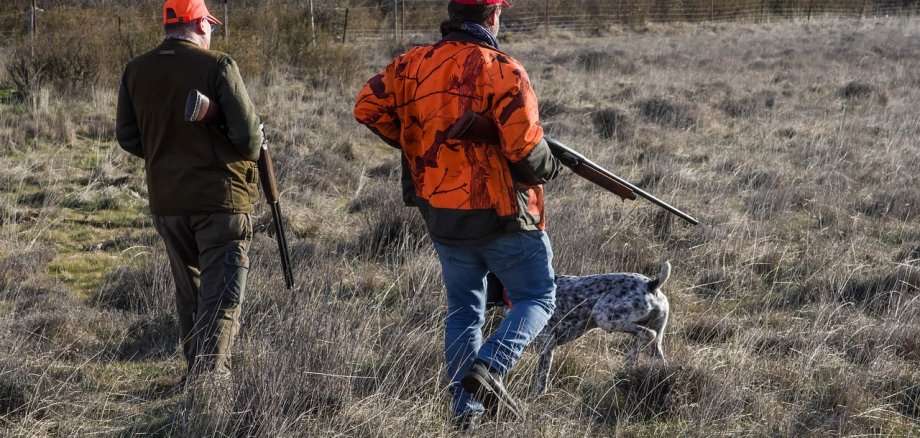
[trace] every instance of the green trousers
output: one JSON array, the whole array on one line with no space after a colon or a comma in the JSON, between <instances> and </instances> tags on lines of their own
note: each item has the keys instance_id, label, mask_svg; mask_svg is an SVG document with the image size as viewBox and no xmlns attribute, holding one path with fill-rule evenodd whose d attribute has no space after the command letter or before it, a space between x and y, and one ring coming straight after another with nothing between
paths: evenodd
<instances>
[{"instance_id":1,"label":"green trousers","mask_svg":"<svg viewBox=\"0 0 920 438\"><path fill-rule=\"evenodd\" d=\"M239 319L249 266L248 252L252 236L252 224L250 215L233 213L214 213L200 215L178 216L153 216L153 222L156 229L165 242L176 287L176 303L180 328L182 348L190 372L229 372L232 341L239 329Z\"/></svg>"}]
</instances>

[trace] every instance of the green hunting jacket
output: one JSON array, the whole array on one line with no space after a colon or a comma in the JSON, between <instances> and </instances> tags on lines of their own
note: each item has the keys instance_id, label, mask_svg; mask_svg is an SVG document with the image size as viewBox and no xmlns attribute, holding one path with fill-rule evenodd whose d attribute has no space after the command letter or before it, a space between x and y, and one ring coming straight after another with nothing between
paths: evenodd
<instances>
[{"instance_id":1,"label":"green hunting jacket","mask_svg":"<svg viewBox=\"0 0 920 438\"><path fill-rule=\"evenodd\" d=\"M126 66L120 85L116 118L116 136L120 146L126 151L144 159L151 214L162 216L202 214L218 212L251 213L253 204L258 200L258 172L256 162L259 156L262 139L260 124L235 62L226 54L202 48L190 41L167 39L156 48L135 58ZM219 123L185 122L184 114L187 97L191 89L197 89L219 105L223 116Z\"/></svg>"}]
</instances>

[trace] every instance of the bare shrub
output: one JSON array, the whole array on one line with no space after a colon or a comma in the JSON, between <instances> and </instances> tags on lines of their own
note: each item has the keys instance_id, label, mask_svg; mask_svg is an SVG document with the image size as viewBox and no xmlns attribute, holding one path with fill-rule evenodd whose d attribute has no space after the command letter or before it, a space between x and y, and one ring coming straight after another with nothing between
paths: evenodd
<instances>
[{"instance_id":1,"label":"bare shrub","mask_svg":"<svg viewBox=\"0 0 920 438\"><path fill-rule=\"evenodd\" d=\"M794 417L790 432L796 435L805 434L838 434L845 435L860 429L860 420L857 416L868 408L871 402L871 395L866 392L862 383L859 378L838 369L820 370L815 377L813 392L800 409L798 415Z\"/></svg>"},{"instance_id":2,"label":"bare shrub","mask_svg":"<svg viewBox=\"0 0 920 438\"><path fill-rule=\"evenodd\" d=\"M884 217L889 216L900 220L907 221L914 219L920 215L920 192L910 187L885 187L875 192L873 197L863 203L861 210L868 215L878 217Z\"/></svg>"},{"instance_id":3,"label":"bare shrub","mask_svg":"<svg viewBox=\"0 0 920 438\"><path fill-rule=\"evenodd\" d=\"M614 387L614 391L605 390L598 400L591 393L586 396L589 405L595 406L595 413L599 420L609 423L626 423L632 421L643 421L673 415L684 407L698 403L703 395L713 383L713 376L699 369L654 362L627 367L617 372L607 388Z\"/></svg>"},{"instance_id":4,"label":"bare shrub","mask_svg":"<svg viewBox=\"0 0 920 438\"><path fill-rule=\"evenodd\" d=\"M46 267L56 255L56 251L52 247L43 245L38 245L34 247L0 259L0 290L5 294L9 294L16 293L19 287L31 279L42 278L40 273L44 272Z\"/></svg>"},{"instance_id":5,"label":"bare shrub","mask_svg":"<svg viewBox=\"0 0 920 438\"><path fill-rule=\"evenodd\" d=\"M877 102L881 105L885 105L889 103L890 97L886 91L875 85L862 81L854 80L841 87L838 92L838 96L851 101L866 100L871 97L875 97Z\"/></svg>"},{"instance_id":6,"label":"bare shrub","mask_svg":"<svg viewBox=\"0 0 920 438\"><path fill-rule=\"evenodd\" d=\"M428 244L427 229L416 212L406 208L401 208L392 214L377 218L368 218L367 227L359 236L355 245L357 253L368 257L400 260L414 248Z\"/></svg>"},{"instance_id":7,"label":"bare shrub","mask_svg":"<svg viewBox=\"0 0 920 438\"><path fill-rule=\"evenodd\" d=\"M17 370L0 369L0 421L4 422L16 417L24 415L28 410L34 396L34 390L30 381Z\"/></svg>"},{"instance_id":8,"label":"bare shrub","mask_svg":"<svg viewBox=\"0 0 920 438\"><path fill-rule=\"evenodd\" d=\"M721 270L710 270L702 273L696 281L696 286L692 289L695 293L705 297L713 298L721 295L727 292L731 292L735 288L732 280L731 273L723 269Z\"/></svg>"},{"instance_id":9,"label":"bare shrub","mask_svg":"<svg viewBox=\"0 0 920 438\"><path fill-rule=\"evenodd\" d=\"M684 130L694 128L699 122L699 115L695 106L686 102L675 101L667 97L654 97L640 101L636 105L642 117L648 121L667 128Z\"/></svg>"},{"instance_id":10,"label":"bare shrub","mask_svg":"<svg viewBox=\"0 0 920 438\"><path fill-rule=\"evenodd\" d=\"M178 321L170 306L157 312L143 315L127 328L123 339L114 349L115 356L121 360L145 360L168 357L173 355L179 347L180 337Z\"/></svg>"},{"instance_id":11,"label":"bare shrub","mask_svg":"<svg viewBox=\"0 0 920 438\"><path fill-rule=\"evenodd\" d=\"M916 376L904 375L893 378L884 385L884 391L889 395L885 398L894 403L896 410L906 416L920 421L920 380Z\"/></svg>"},{"instance_id":12,"label":"bare shrub","mask_svg":"<svg viewBox=\"0 0 920 438\"><path fill-rule=\"evenodd\" d=\"M894 354L902 359L915 362L920 364L920 328L915 324L900 324L891 329L890 342Z\"/></svg>"},{"instance_id":13,"label":"bare shrub","mask_svg":"<svg viewBox=\"0 0 920 438\"><path fill-rule=\"evenodd\" d=\"M798 185L781 186L774 188L758 190L746 197L745 201L748 213L758 220L764 220L780 216L785 212L791 209L807 205L815 192L809 188Z\"/></svg>"},{"instance_id":14,"label":"bare shrub","mask_svg":"<svg viewBox=\"0 0 920 438\"><path fill-rule=\"evenodd\" d=\"M833 332L827 340L828 345L838 349L843 352L846 359L852 363L867 366L879 359L881 355L886 348L889 335L883 328L859 324L860 320L855 318L852 322L845 323L841 330Z\"/></svg>"},{"instance_id":15,"label":"bare shrub","mask_svg":"<svg viewBox=\"0 0 920 438\"><path fill-rule=\"evenodd\" d=\"M726 318L720 318L709 316L700 317L695 319L688 324L684 326L682 332L684 337L689 341L702 344L714 344L727 342L733 338L740 330L739 324L734 320Z\"/></svg>"},{"instance_id":16,"label":"bare shrub","mask_svg":"<svg viewBox=\"0 0 920 438\"><path fill-rule=\"evenodd\" d=\"M605 139L614 138L622 142L627 141L632 137L634 130L631 121L625 112L617 108L609 107L595 111L590 115L596 131L600 137Z\"/></svg>"},{"instance_id":17,"label":"bare shrub","mask_svg":"<svg viewBox=\"0 0 920 438\"><path fill-rule=\"evenodd\" d=\"M626 53L620 50L612 49L604 50L591 50L579 52L575 58L575 62L578 67L584 71L589 73L614 70L624 74L633 74L636 70L636 65L631 61L626 58Z\"/></svg>"},{"instance_id":18,"label":"bare shrub","mask_svg":"<svg viewBox=\"0 0 920 438\"><path fill-rule=\"evenodd\" d=\"M570 111L568 107L559 101L551 99L544 99L539 101L539 115L541 120L551 119L559 115L564 114Z\"/></svg>"},{"instance_id":19,"label":"bare shrub","mask_svg":"<svg viewBox=\"0 0 920 438\"><path fill-rule=\"evenodd\" d=\"M738 99L727 97L720 103L719 107L726 115L736 118L749 117L765 110L773 108L775 104L775 93L767 91Z\"/></svg>"},{"instance_id":20,"label":"bare shrub","mask_svg":"<svg viewBox=\"0 0 920 438\"><path fill-rule=\"evenodd\" d=\"M750 344L752 349L755 353L767 356L780 357L789 357L794 355L798 352L804 351L807 345L805 335L794 333L783 333L781 334L769 334L756 336Z\"/></svg>"},{"instance_id":21,"label":"bare shrub","mask_svg":"<svg viewBox=\"0 0 920 438\"><path fill-rule=\"evenodd\" d=\"M916 296L920 286L920 268L911 266L901 265L886 272L885 271L869 273L863 277L848 280L838 295L838 299L843 302L854 303L874 312L882 312L889 311L901 303L906 302L905 297Z\"/></svg>"},{"instance_id":22,"label":"bare shrub","mask_svg":"<svg viewBox=\"0 0 920 438\"><path fill-rule=\"evenodd\" d=\"M290 185L303 186L319 191L338 190L348 187L352 187L360 178L360 169L350 164L351 160L336 151L324 148L320 148L306 155L293 154L283 148L274 156L276 160L276 171L278 175L279 184L283 182Z\"/></svg>"},{"instance_id":23,"label":"bare shrub","mask_svg":"<svg viewBox=\"0 0 920 438\"><path fill-rule=\"evenodd\" d=\"M143 256L139 264L134 266L129 265L118 268L107 276L104 284L97 292L93 300L95 305L145 315L154 315L164 312L171 312L174 306L174 286L168 263L163 257L149 256Z\"/></svg>"}]
</instances>

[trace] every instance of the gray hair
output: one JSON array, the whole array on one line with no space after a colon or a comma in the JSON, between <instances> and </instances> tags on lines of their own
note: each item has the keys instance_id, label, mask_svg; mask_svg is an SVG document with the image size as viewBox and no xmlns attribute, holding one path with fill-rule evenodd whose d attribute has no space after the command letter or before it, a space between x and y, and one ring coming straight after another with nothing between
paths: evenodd
<instances>
[{"instance_id":1,"label":"gray hair","mask_svg":"<svg viewBox=\"0 0 920 438\"><path fill-rule=\"evenodd\" d=\"M182 36L189 36L195 33L197 22L197 20L192 20L194 21L179 23L164 24L164 32L167 37Z\"/></svg>"}]
</instances>

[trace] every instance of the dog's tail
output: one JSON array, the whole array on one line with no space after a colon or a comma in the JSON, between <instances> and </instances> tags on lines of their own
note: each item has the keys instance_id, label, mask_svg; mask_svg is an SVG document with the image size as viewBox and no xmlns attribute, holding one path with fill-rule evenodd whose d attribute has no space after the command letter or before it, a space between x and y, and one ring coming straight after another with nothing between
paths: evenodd
<instances>
[{"instance_id":1,"label":"dog's tail","mask_svg":"<svg viewBox=\"0 0 920 438\"><path fill-rule=\"evenodd\" d=\"M667 260L662 263L662 264L657 278L653 280L648 283L648 290L650 293L663 286L670 277L671 267L670 262Z\"/></svg>"}]
</instances>

